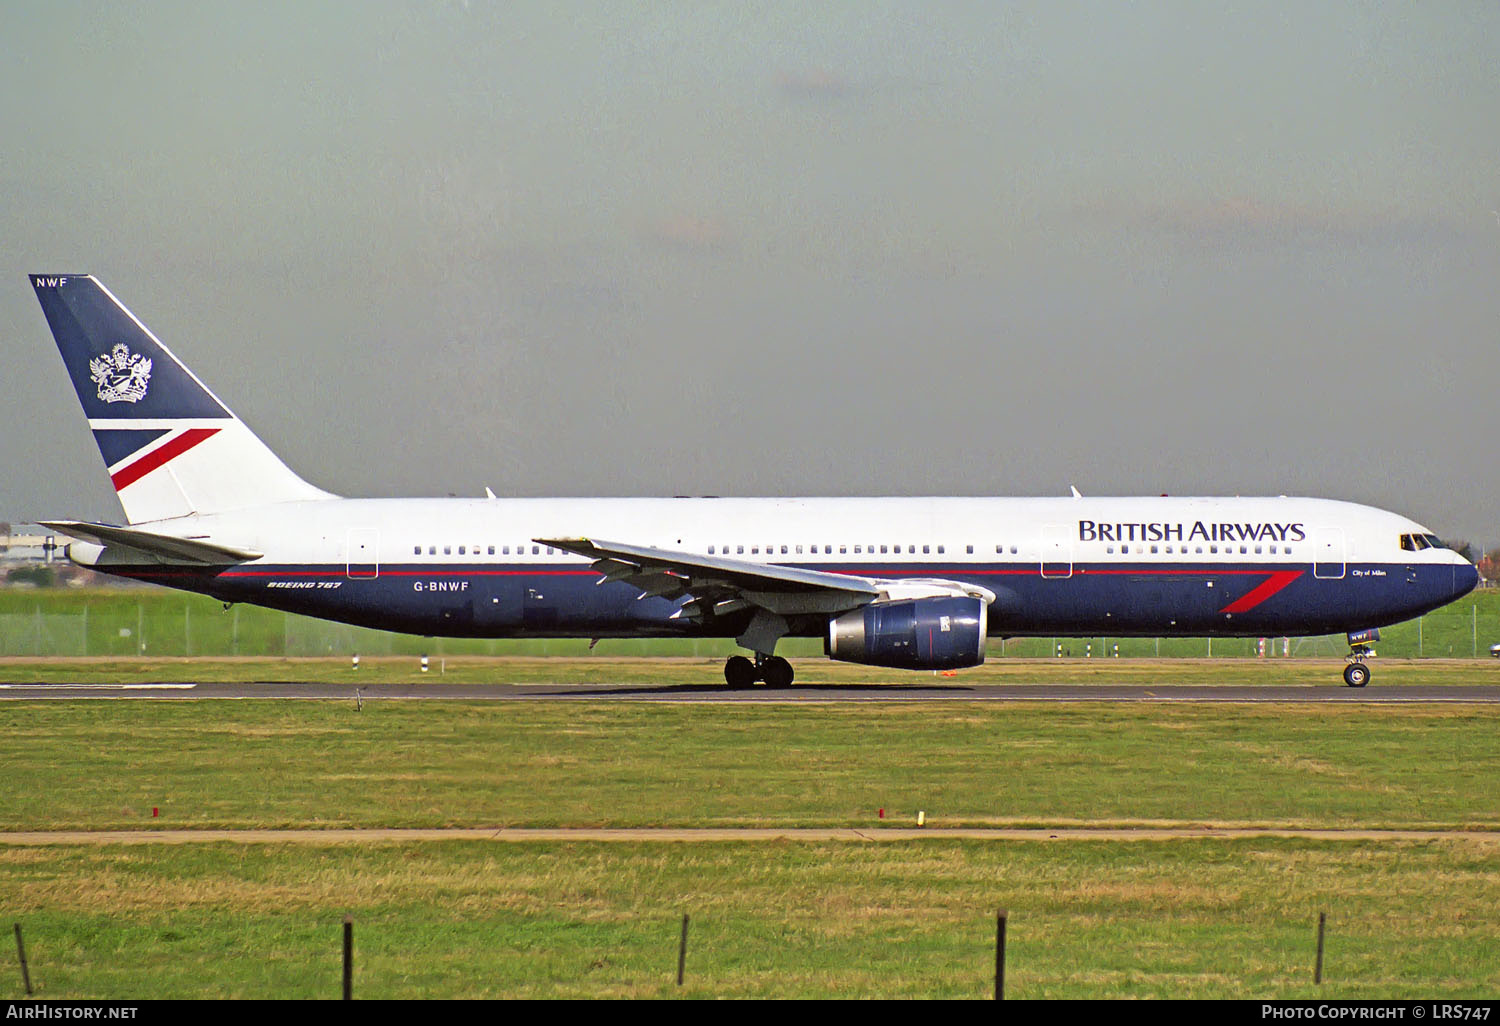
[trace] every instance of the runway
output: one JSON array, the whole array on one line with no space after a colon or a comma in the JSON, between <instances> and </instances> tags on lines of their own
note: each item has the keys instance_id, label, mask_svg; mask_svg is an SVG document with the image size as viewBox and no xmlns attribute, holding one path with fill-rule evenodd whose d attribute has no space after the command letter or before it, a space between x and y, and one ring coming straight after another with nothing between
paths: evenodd
<instances>
[{"instance_id":1,"label":"runway","mask_svg":"<svg viewBox=\"0 0 1500 1026\"><path fill-rule=\"evenodd\" d=\"M1132 684L1052 685L866 684L808 684L779 689L760 687L734 691L722 685L653 685L600 683L583 685L513 684L465 684L245 683L160 682L120 684L0 683L0 700L234 700L257 699L370 702L389 701L535 701L558 702L601 701L710 704L719 703L921 703L926 702L1081 703L1351 704L1356 705L1428 704L1500 705L1500 686L1394 685L1356 689L1334 684L1316 686Z\"/></svg>"},{"instance_id":2,"label":"runway","mask_svg":"<svg viewBox=\"0 0 1500 1026\"><path fill-rule=\"evenodd\" d=\"M0 832L0 848L57 845L174 845L212 843L321 845L453 841L483 841L503 843L595 843L854 842L883 842L957 840L1036 842L1214 840L1298 839L1328 841L1440 841L1500 844L1500 831L1437 830L1191 827L1089 828L876 827L872 828L536 828L198 829Z\"/></svg>"}]
</instances>

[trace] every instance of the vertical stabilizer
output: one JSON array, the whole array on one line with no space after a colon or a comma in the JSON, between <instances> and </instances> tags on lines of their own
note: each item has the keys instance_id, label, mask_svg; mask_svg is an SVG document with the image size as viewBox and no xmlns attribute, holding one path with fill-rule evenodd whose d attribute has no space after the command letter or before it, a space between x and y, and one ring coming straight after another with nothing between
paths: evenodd
<instances>
[{"instance_id":1,"label":"vertical stabilizer","mask_svg":"<svg viewBox=\"0 0 1500 1026\"><path fill-rule=\"evenodd\" d=\"M215 513L270 503L333 497L296 476L229 409L96 279L83 273L29 276L80 400L128 521L133 524L198 513Z\"/></svg>"}]
</instances>

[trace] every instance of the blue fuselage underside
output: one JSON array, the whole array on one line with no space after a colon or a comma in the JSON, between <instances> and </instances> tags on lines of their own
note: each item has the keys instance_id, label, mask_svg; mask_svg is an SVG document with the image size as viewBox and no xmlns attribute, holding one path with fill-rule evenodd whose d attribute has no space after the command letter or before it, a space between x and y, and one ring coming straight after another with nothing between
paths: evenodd
<instances>
[{"instance_id":1,"label":"blue fuselage underside","mask_svg":"<svg viewBox=\"0 0 1500 1026\"><path fill-rule=\"evenodd\" d=\"M1079 564L1046 573L1036 564L951 564L915 566L908 564L830 565L796 564L814 569L886 578L933 577L979 585L998 596L989 613L989 635L1250 636L1327 634L1400 622L1437 608L1468 589L1452 565L1347 564L1338 578L1311 564ZM111 573L210 595L225 602L243 602L357 625L419 635L462 637L734 637L743 630L748 613L701 621L670 618L685 601L646 597L625 582L599 584L600 574L580 564L411 564L350 567L341 564L262 566L195 571L189 568L109 567ZM793 618L791 635L820 637L826 629L827 617Z\"/></svg>"}]
</instances>

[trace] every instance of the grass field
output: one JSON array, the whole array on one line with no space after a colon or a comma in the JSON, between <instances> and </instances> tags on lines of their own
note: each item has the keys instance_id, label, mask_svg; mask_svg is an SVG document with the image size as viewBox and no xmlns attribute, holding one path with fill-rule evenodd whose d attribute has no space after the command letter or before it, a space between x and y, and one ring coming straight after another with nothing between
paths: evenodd
<instances>
[{"instance_id":1,"label":"grass field","mask_svg":"<svg viewBox=\"0 0 1500 1026\"><path fill-rule=\"evenodd\" d=\"M348 912L355 920L356 998L615 997L988 997L993 984L994 912L1009 909L1007 996L1021 998L1486 998L1500 987L1495 918L1500 902L1500 850L1480 843L1107 842L989 844L939 841L883 844L491 844L473 842L321 848L214 845L165 848L0 848L7 913L23 922L38 997L336 997L339 992L341 919ZM1312 984L1316 922L1320 910L1330 915L1323 985ZM681 914L691 915L685 987L674 986ZM10 975L9 996L20 996L19 974Z\"/></svg>"},{"instance_id":2,"label":"grass field","mask_svg":"<svg viewBox=\"0 0 1500 1026\"><path fill-rule=\"evenodd\" d=\"M907 826L921 809L931 825L1037 826L1037 841L421 843L0 846L0 912L23 924L38 997L336 997L341 918L356 918L357 997L986 997L992 988L994 909L1010 910L1008 992L1012 997L1492 997L1500 980L1500 847L1489 836L1421 841L1190 840L1046 841L1048 825L1223 825L1500 830L1500 714L1484 706L979 704L705 705L412 702L124 701L0 703L0 830L420 826ZM1325 661L1160 663L1008 660L1003 672L1114 673L1146 665L1160 682L1174 669L1316 670ZM578 672L698 673L716 660L558 661ZM1443 677L1494 673L1488 661L1395 661L1379 669ZM449 673L513 671L555 679L556 661L465 659ZM1317 913L1330 914L1324 985L1311 984ZM675 987L676 945L681 914L692 915L686 987ZM342 661L286 662L301 678L352 673ZM234 673L283 660L212 663ZM194 676L194 663L146 661ZM21 996L18 972L0 993Z\"/></svg>"},{"instance_id":3,"label":"grass field","mask_svg":"<svg viewBox=\"0 0 1500 1026\"><path fill-rule=\"evenodd\" d=\"M228 609L206 597L154 588L68 590L0 588L0 656L135 657L313 656L392 655L552 657L612 659L623 656L724 658L738 650L731 640L603 640L591 651L586 640L531 640L523 641L431 639L356 628L244 605ZM1484 658L1491 644L1500 643L1500 589L1477 592L1415 621L1385 629L1379 651L1387 658ZM1258 638L1170 639L1074 638L1030 638L991 642L990 659L1053 657L1059 644L1068 658L1105 657L1244 658L1257 655ZM1348 649L1342 637L1288 639L1291 659L1341 657ZM818 639L787 639L777 649L790 658L822 658L822 644ZM1283 639L1267 639L1268 658L1283 658Z\"/></svg>"},{"instance_id":4,"label":"grass field","mask_svg":"<svg viewBox=\"0 0 1500 1026\"><path fill-rule=\"evenodd\" d=\"M942 704L829 706L370 702L358 713L353 703L246 701L223 702L0 702L0 777L8 783L0 808L0 829L116 829L129 827L756 826L877 826L876 809L903 823L923 809L932 825L1227 824L1338 827L1500 828L1500 789L1493 787L1500 758L1500 715L1486 707L1019 705Z\"/></svg>"}]
</instances>

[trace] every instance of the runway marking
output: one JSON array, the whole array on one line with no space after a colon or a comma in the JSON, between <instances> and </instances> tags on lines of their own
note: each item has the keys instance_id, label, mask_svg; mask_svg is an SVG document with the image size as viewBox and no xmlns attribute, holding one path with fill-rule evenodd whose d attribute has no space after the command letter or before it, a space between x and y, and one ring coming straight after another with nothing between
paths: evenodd
<instances>
[{"instance_id":1,"label":"runway marking","mask_svg":"<svg viewBox=\"0 0 1500 1026\"><path fill-rule=\"evenodd\" d=\"M190 690L199 686L194 683L73 683L71 684L0 684L0 689L25 689L31 691L47 689L56 690L60 689L93 691L122 690Z\"/></svg>"},{"instance_id":2,"label":"runway marking","mask_svg":"<svg viewBox=\"0 0 1500 1026\"><path fill-rule=\"evenodd\" d=\"M1468 841L1500 845L1500 830L1405 830L1187 827L1177 828L884 828L597 828L297 829L80 831L30 831L0 832L0 846L193 844L200 843L298 844L403 843L453 841L486 841L508 843L591 842L634 843L700 843L796 841L807 842L860 842L952 840L1036 842L1291 839L1338 841Z\"/></svg>"}]
</instances>

